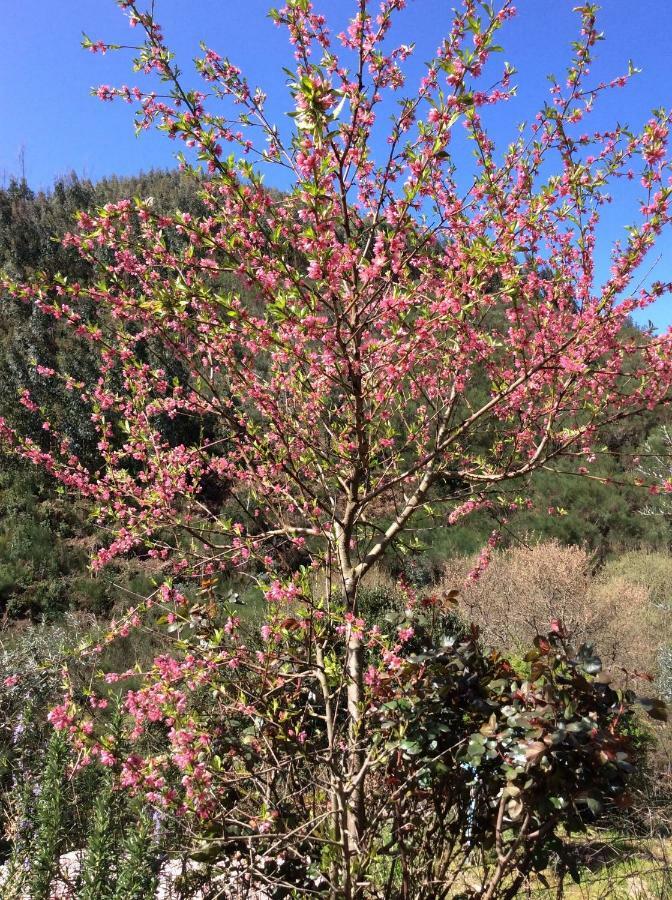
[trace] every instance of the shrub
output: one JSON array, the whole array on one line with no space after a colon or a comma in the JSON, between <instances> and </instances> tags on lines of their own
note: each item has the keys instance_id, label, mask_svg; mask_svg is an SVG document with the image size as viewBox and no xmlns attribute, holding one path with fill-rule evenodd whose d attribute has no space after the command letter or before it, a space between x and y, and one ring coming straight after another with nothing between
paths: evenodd
<instances>
[{"instance_id":1,"label":"shrub","mask_svg":"<svg viewBox=\"0 0 672 900\"><path fill-rule=\"evenodd\" d=\"M666 640L666 614L655 598L662 596L669 563L661 554L629 553L607 564L604 569L595 574L593 557L583 548L565 546L556 541L546 541L495 552L488 568L475 580L469 580L468 574L475 564L473 559L453 559L446 564L442 584L444 593L453 588L461 589L460 608L464 617L477 624L486 643L496 646L508 653L516 653L554 619L560 620L575 641L592 641L610 666L626 670L631 677L638 673L657 673L660 649Z\"/></svg>"},{"instance_id":2,"label":"shrub","mask_svg":"<svg viewBox=\"0 0 672 900\"><path fill-rule=\"evenodd\" d=\"M590 555L581 547L566 547L555 540L495 552L486 570L475 581L468 578L476 560L466 558L449 560L445 566L442 586L445 594L452 589L460 589L460 607L466 619L477 624L486 643L516 653L537 634L546 630L552 619L559 618L575 640L588 640L592 613L587 598L591 581L592 560Z\"/></svg>"},{"instance_id":3,"label":"shrub","mask_svg":"<svg viewBox=\"0 0 672 900\"><path fill-rule=\"evenodd\" d=\"M606 563L603 572L604 580L619 577L645 589L652 606L668 611L672 617L672 556L668 553L664 553L648 551L635 551L631 550L620 554Z\"/></svg>"}]
</instances>

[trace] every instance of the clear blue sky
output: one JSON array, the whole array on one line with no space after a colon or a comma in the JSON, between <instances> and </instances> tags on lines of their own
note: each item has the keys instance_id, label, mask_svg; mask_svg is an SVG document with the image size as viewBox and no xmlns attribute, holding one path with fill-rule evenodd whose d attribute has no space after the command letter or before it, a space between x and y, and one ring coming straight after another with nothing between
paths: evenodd
<instances>
[{"instance_id":1,"label":"clear blue sky","mask_svg":"<svg viewBox=\"0 0 672 900\"><path fill-rule=\"evenodd\" d=\"M23 148L27 178L33 187L48 187L57 176L73 171L95 179L108 174L129 174L152 167L173 165L176 146L161 135L134 136L131 108L122 103L105 104L90 95L90 87L100 84L141 83L125 54L94 55L79 48L82 30L94 39L125 43L136 37L113 0L0 0L3 24L0 34L0 108L4 125L0 139L0 179L20 174L20 155ZM269 92L271 112L280 120L287 107L282 66L291 64L291 53L284 34L265 17L271 0L157 0L157 14L186 74L202 40L237 63L251 80ZM596 126L607 126L617 119L637 128L655 106L672 106L672 0L603 0L600 23L607 40L598 47L598 61L592 69L596 80L622 74L631 58L643 71L627 88L613 93L593 119ZM547 96L547 72L562 73L569 59L569 43L575 38L577 18L571 11L577 0L517 0L518 15L500 34L506 58L518 68L519 97L496 111L490 121L495 138L503 144L514 135L516 122L530 118ZM417 42L417 64L430 56L446 30L454 0L410 0L399 27L400 40ZM606 272L609 240L623 235L622 226L637 216L630 197L622 195L605 216L600 252ZM354 7L354 0L316 0L315 6L341 27ZM660 241L660 259L651 277L672 280L672 235ZM672 300L664 300L649 316L659 328L672 324Z\"/></svg>"}]
</instances>

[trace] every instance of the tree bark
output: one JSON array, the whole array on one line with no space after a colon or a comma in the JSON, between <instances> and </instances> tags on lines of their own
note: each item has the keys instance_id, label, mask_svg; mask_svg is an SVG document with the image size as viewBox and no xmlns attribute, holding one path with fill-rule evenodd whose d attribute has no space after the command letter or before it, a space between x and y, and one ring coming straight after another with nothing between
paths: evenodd
<instances>
[{"instance_id":1,"label":"tree bark","mask_svg":"<svg viewBox=\"0 0 672 900\"><path fill-rule=\"evenodd\" d=\"M348 783L347 812L347 826L349 849L349 858L345 861L349 872L353 898L357 897L356 879L353 879L352 863L360 851L362 836L366 828L366 811L365 778L362 772L366 757L362 717L364 650L361 640L356 630L349 625L346 634L347 709L349 722L347 779ZM356 610L356 598L357 582L353 579L346 579L346 597L347 609L354 614Z\"/></svg>"}]
</instances>

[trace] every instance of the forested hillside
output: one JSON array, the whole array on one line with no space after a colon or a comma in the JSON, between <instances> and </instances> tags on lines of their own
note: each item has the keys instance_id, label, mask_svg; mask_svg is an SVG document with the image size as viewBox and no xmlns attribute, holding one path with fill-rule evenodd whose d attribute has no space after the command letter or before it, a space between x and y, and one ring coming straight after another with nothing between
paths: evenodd
<instances>
[{"instance_id":1,"label":"forested hillside","mask_svg":"<svg viewBox=\"0 0 672 900\"><path fill-rule=\"evenodd\" d=\"M118 587L114 595L109 582L132 586L140 573L130 565L95 578L87 571L92 549L96 544L96 531L88 524L89 510L57 490L55 484L38 469L3 456L0 478L0 613L5 621L24 618L52 621L68 609L79 609L100 615L108 613L113 603L120 600ZM129 179L107 178L95 184L74 176L58 181L49 192L33 192L25 182L13 181L0 192L0 267L24 278L40 272L86 282L92 275L77 253L62 246L61 239L75 224L78 211L89 211L129 196L153 197L157 210L201 211L194 181L173 172L152 172ZM72 443L73 449L95 467L97 439L78 390L67 389L62 382L42 379L35 365L68 373L88 385L93 380L94 366L89 347L77 342L51 318L31 306L5 297L0 307L0 416L22 428L42 444L50 438L41 428L45 416L57 422ZM40 409L39 415L22 405L21 397L29 389Z\"/></svg>"},{"instance_id":2,"label":"forested hillside","mask_svg":"<svg viewBox=\"0 0 672 900\"><path fill-rule=\"evenodd\" d=\"M6 457L0 475L0 612L5 622L12 619L53 620L70 608L105 614L120 597L110 583L131 584L142 577L142 561L125 564L94 578L87 567L97 536L84 505L64 496L40 470ZM533 507L516 513L516 532L532 539L554 538L567 545L581 545L593 552L596 565L626 550L667 548L670 540L670 517L662 506L659 510L649 494L633 485L633 460L647 455L647 441L658 434L667 414L657 411L608 429L600 464L591 468L592 478L577 477L566 463L567 474L537 472L533 477ZM131 178L108 178L96 183L73 176L60 180L48 192L35 192L24 182L14 180L0 191L0 267L23 278L41 271L85 282L93 276L79 254L61 245L62 236L73 228L78 211L91 211L122 198L152 197L156 211L203 212L195 177L173 172L154 171ZM77 452L95 466L97 439L78 392L39 375L34 364L69 374L89 385L96 369L89 345L75 343L70 333L30 305L4 298L0 310L0 415L40 441L49 438L41 431L41 418L57 421ZM445 558L476 552L494 526L488 510L470 518L460 530L419 527L416 544L387 554L387 567L425 584L440 577ZM22 405L21 398L26 389L40 408L39 415ZM531 492L521 483L508 487L511 498ZM513 540L505 529L504 544Z\"/></svg>"}]
</instances>

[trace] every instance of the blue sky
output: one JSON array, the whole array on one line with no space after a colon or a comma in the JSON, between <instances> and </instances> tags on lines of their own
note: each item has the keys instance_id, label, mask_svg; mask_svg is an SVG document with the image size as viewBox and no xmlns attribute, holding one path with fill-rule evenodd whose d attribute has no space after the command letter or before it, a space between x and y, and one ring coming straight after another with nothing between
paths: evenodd
<instances>
[{"instance_id":1,"label":"blue sky","mask_svg":"<svg viewBox=\"0 0 672 900\"><path fill-rule=\"evenodd\" d=\"M47 187L56 177L72 171L96 179L108 174L129 174L155 166L173 166L176 146L158 134L134 135L131 108L123 104L104 104L89 94L92 85L140 82L130 69L130 58L123 54L94 55L79 48L83 30L93 38L123 43L135 37L113 0L0 0L4 23L0 35L0 108L4 125L0 139L0 179L20 173L20 156L23 149L27 179L35 187ZM282 65L291 65L291 53L284 33L267 20L268 0L157 0L158 15L187 75L201 39L239 65L253 82L269 92L269 109L280 120L287 106ZM600 128L617 120L639 127L653 107L672 106L672 2L668 0L603 0L599 23L607 38L599 45L594 80L623 73L631 58L643 71L626 89L614 92L602 103L592 122ZM562 73L569 59L569 43L576 37L577 16L571 12L576 0L517 0L518 16L500 33L506 59L517 67L518 98L495 112L490 123L494 137L504 145L515 134L516 122L530 118L547 97L547 72ZM453 0L411 0L399 23L399 40L417 42L416 64L430 56L447 28ZM606 272L609 241L623 235L623 226L637 217L631 196L621 195L608 211L602 226L599 251ZM316 0L316 6L341 28L354 6L353 0ZM653 278L672 279L672 235L661 240ZM664 300L648 313L658 328L672 324L672 300Z\"/></svg>"}]
</instances>

